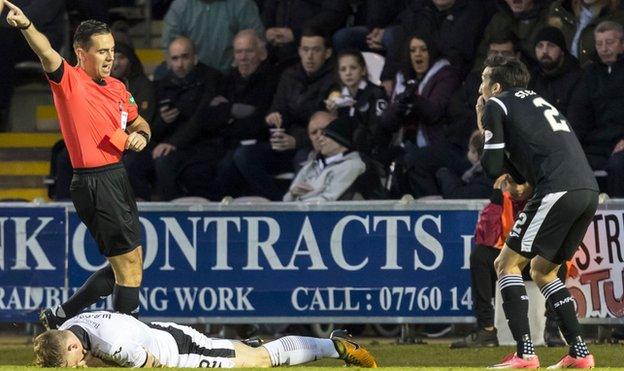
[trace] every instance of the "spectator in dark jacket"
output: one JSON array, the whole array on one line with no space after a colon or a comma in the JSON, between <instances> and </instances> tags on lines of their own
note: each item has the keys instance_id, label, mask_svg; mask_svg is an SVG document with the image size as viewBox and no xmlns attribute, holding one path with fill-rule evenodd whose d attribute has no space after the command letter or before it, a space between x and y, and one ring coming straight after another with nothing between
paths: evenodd
<instances>
[{"instance_id":1,"label":"spectator in dark jacket","mask_svg":"<svg viewBox=\"0 0 624 371\"><path fill-rule=\"evenodd\" d=\"M325 108L331 112L337 113L338 117L354 117L358 125L353 138L355 150L368 155L374 155L380 144L378 140L381 119L388 105L387 96L382 88L368 81L366 64L361 52L354 50L346 50L339 53L337 57L338 82L331 89L330 93L325 102Z\"/></svg>"},{"instance_id":2,"label":"spectator in dark jacket","mask_svg":"<svg viewBox=\"0 0 624 371\"><path fill-rule=\"evenodd\" d=\"M484 13L480 2L473 0L428 0L419 11L412 13L408 21L402 23L401 36L396 38L395 46L391 48L381 78L385 82L384 86L389 89L389 80L393 80L395 73L401 68L402 48L408 38L415 33L424 34L429 33L431 38L437 45L441 54L465 76L469 72L472 65L479 38L484 27Z\"/></svg>"},{"instance_id":3,"label":"spectator in dark jacket","mask_svg":"<svg viewBox=\"0 0 624 371\"><path fill-rule=\"evenodd\" d=\"M271 47L270 52L275 62L282 68L297 62L297 48L296 41L300 39L305 29L310 28L318 29L330 35L345 25L349 10L349 0L266 0L263 5L262 19L266 28L266 38Z\"/></svg>"},{"instance_id":4,"label":"spectator in dark jacket","mask_svg":"<svg viewBox=\"0 0 624 371\"><path fill-rule=\"evenodd\" d=\"M482 66L474 66L473 70L467 76L462 85L452 96L448 106L446 118L447 124L447 140L463 152L468 151L468 139L473 131L476 129L476 121L475 106L479 95L479 89L481 81ZM491 40L488 49L488 55L519 56L516 46L516 38L511 32L500 34Z\"/></svg>"},{"instance_id":5,"label":"spectator in dark jacket","mask_svg":"<svg viewBox=\"0 0 624 371\"><path fill-rule=\"evenodd\" d=\"M583 72L575 58L568 53L563 35L559 29L554 27L546 27L539 32L535 40L535 53L539 64L533 69L531 78L528 87L536 92L550 103L554 105L562 114L567 115L572 96L576 90L582 77Z\"/></svg>"},{"instance_id":6,"label":"spectator in dark jacket","mask_svg":"<svg viewBox=\"0 0 624 371\"><path fill-rule=\"evenodd\" d=\"M167 61L169 68L167 75L156 84L156 98L158 106L158 112L151 126L152 138L146 150L124 159L135 194L139 198L149 200L152 193L151 184L155 185L159 200L169 200L184 195L177 182L178 174L183 165L193 154L195 150L181 129L191 120L197 109L201 100L207 97L214 97L222 75L217 70L200 63L191 40L185 37L180 37L173 40L168 50Z\"/></svg>"},{"instance_id":7,"label":"spectator in dark jacket","mask_svg":"<svg viewBox=\"0 0 624 371\"><path fill-rule=\"evenodd\" d=\"M243 178L254 194L273 200L281 200L283 193L273 179L272 175L294 170L293 162L298 164L304 161L311 146L307 134L307 124L311 116L322 103L324 96L333 82L333 63L330 59L332 52L330 41L323 32L313 28L304 30L300 41L299 52L301 62L285 71L281 76L273 102L265 121L270 126L283 129L271 137L270 143L261 142L254 145L238 147L234 155L234 161Z\"/></svg>"},{"instance_id":8,"label":"spectator in dark jacket","mask_svg":"<svg viewBox=\"0 0 624 371\"><path fill-rule=\"evenodd\" d=\"M548 8L549 0L497 0L499 10L492 18L486 28L477 52L476 57L475 64L481 66L485 60L490 40L497 35L504 33L511 32L515 35L518 40L518 48L525 63L530 67L536 64L534 52L534 41L538 31L545 27L548 21Z\"/></svg>"},{"instance_id":9,"label":"spectator in dark jacket","mask_svg":"<svg viewBox=\"0 0 624 371\"><path fill-rule=\"evenodd\" d=\"M224 195L237 196L243 193L240 182L241 178L233 162L233 154L238 147L267 141L269 132L264 120L271 104L272 98L277 86L277 75L268 63L266 46L261 36L253 30L243 30L235 36L233 44L235 65L225 77L219 87L216 97L207 96L199 105L198 110L192 120L182 130L185 142L192 143L197 136L203 138L201 142L194 145L198 149L193 161L187 164L178 178L188 195L204 197L213 200L220 200Z\"/></svg>"},{"instance_id":10,"label":"spectator in dark jacket","mask_svg":"<svg viewBox=\"0 0 624 371\"><path fill-rule=\"evenodd\" d=\"M622 4L620 0L555 0L549 7L548 24L559 28L563 32L569 52L578 59L581 66L584 67L591 62L594 49L594 39L593 35L595 27L603 21L608 20L622 24L624 21L624 11L618 7Z\"/></svg>"},{"instance_id":11,"label":"spectator in dark jacket","mask_svg":"<svg viewBox=\"0 0 624 371\"><path fill-rule=\"evenodd\" d=\"M17 63L30 60L39 62L37 58L23 37L20 30L10 26L3 18L0 25L0 131L10 131L8 117L16 74L14 68ZM49 40L54 50L60 50L63 37L65 4L63 0L14 0L13 3L20 8L37 27Z\"/></svg>"},{"instance_id":12,"label":"spectator in dark jacket","mask_svg":"<svg viewBox=\"0 0 624 371\"><path fill-rule=\"evenodd\" d=\"M484 142L483 134L479 131L475 130L470 138L468 151L466 156L472 166L459 176L451 170L445 167L441 168L436 172L436 176L442 197L446 199L462 199L489 198L492 192L493 181L485 174L480 163L480 158L482 153Z\"/></svg>"},{"instance_id":13,"label":"spectator in dark jacket","mask_svg":"<svg viewBox=\"0 0 624 371\"><path fill-rule=\"evenodd\" d=\"M153 84L145 74L143 66L134 49L128 44L116 41L115 46L115 57L111 75L123 82L131 93L139 109L139 114L149 122L153 122L156 111L155 92Z\"/></svg>"},{"instance_id":14,"label":"spectator in dark jacket","mask_svg":"<svg viewBox=\"0 0 624 371\"><path fill-rule=\"evenodd\" d=\"M462 82L458 72L447 59L441 58L434 42L425 35L414 35L406 42L404 66L395 79L395 89L392 101L382 120L382 126L386 133L394 133L400 129L405 151L404 165L410 180L410 192L418 197L438 193L435 172L442 166L452 168L461 174L470 167L464 152L456 148L447 141L444 120L447 107L451 96Z\"/></svg>"},{"instance_id":15,"label":"spectator in dark jacket","mask_svg":"<svg viewBox=\"0 0 624 371\"><path fill-rule=\"evenodd\" d=\"M336 52L349 49L355 49L363 51L380 51L388 49L393 43L396 36L400 28L401 20L406 12L404 12L408 1L402 0L390 0L386 1L372 0L362 0L357 10L355 17L355 24L341 29L334 34L333 41ZM419 4L425 0L417 0Z\"/></svg>"},{"instance_id":16,"label":"spectator in dark jacket","mask_svg":"<svg viewBox=\"0 0 624 371\"><path fill-rule=\"evenodd\" d=\"M624 197L624 96L621 92L624 88L624 32L620 24L609 21L604 21L597 26L594 32L598 60L586 68L581 85L577 90L569 109L568 117L582 145L589 162L594 170L606 170L608 174L608 184L607 191L611 197Z\"/></svg>"}]
</instances>

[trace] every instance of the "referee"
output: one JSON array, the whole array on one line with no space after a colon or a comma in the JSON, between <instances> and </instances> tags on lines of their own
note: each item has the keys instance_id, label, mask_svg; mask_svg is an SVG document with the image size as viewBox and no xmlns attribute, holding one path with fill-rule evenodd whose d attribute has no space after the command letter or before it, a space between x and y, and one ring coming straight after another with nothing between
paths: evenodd
<instances>
[{"instance_id":1,"label":"referee","mask_svg":"<svg viewBox=\"0 0 624 371\"><path fill-rule=\"evenodd\" d=\"M0 9L3 3L8 9L7 21L10 26L20 29L31 48L39 58L50 84L63 136L69 152L74 174L70 187L72 200L77 213L96 241L101 254L107 258L109 264L93 274L79 290L66 302L54 308L45 309L39 317L46 328L55 328L101 298L113 294L113 306L115 311L137 316L139 303L139 290L142 278L142 253L137 206L121 160L124 149L140 151L146 147L150 137L149 124L140 116L133 98L122 82L110 76L114 55L114 39L107 25L93 20L84 21L78 27L74 36L73 45L78 61L78 66L71 66L51 46L48 40L18 7L6 0L0 0Z\"/></svg>"}]
</instances>

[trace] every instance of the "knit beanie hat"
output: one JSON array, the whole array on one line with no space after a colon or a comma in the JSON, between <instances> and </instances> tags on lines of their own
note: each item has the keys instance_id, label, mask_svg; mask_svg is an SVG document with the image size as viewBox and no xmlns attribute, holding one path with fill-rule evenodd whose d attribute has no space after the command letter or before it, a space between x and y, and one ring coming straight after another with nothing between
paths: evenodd
<instances>
[{"instance_id":1,"label":"knit beanie hat","mask_svg":"<svg viewBox=\"0 0 624 371\"><path fill-rule=\"evenodd\" d=\"M559 28L551 26L549 26L541 29L536 36L534 42L534 46L543 41L547 41L552 43L560 47L562 51L566 52L567 48L563 34Z\"/></svg>"},{"instance_id":2,"label":"knit beanie hat","mask_svg":"<svg viewBox=\"0 0 624 371\"><path fill-rule=\"evenodd\" d=\"M353 145L353 137L357 122L353 119L348 117L339 117L331 122L324 130L324 135L332 139L341 145L348 148L348 149L352 149Z\"/></svg>"}]
</instances>

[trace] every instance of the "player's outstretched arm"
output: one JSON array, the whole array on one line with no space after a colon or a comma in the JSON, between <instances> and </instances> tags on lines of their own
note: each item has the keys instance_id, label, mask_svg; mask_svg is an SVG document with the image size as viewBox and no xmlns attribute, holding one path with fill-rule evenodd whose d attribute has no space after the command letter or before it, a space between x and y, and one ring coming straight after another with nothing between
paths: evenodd
<instances>
[{"instance_id":1,"label":"player's outstretched arm","mask_svg":"<svg viewBox=\"0 0 624 371\"><path fill-rule=\"evenodd\" d=\"M47 37L38 31L21 9L10 2L6 0L0 0L0 4L4 4L9 9L7 17L7 21L10 26L20 29L31 48L39 58L45 72L54 72L59 68L62 62L62 58L58 52L53 49Z\"/></svg>"}]
</instances>

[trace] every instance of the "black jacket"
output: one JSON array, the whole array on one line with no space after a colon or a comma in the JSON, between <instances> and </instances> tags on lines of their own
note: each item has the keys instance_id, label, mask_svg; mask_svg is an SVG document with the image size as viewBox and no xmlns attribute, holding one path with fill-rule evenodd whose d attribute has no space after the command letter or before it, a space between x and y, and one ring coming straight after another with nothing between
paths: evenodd
<instances>
[{"instance_id":1,"label":"black jacket","mask_svg":"<svg viewBox=\"0 0 624 371\"><path fill-rule=\"evenodd\" d=\"M315 27L326 32L330 35L345 25L346 19L349 13L349 4L348 0L265 0L263 6L262 19L266 28L279 27L287 27L292 29L295 37L297 43L302 31L307 26Z\"/></svg>"},{"instance_id":2,"label":"black jacket","mask_svg":"<svg viewBox=\"0 0 624 371\"><path fill-rule=\"evenodd\" d=\"M318 108L325 97L324 93L328 91L334 80L334 61L330 59L316 72L309 77L300 63L287 69L282 74L269 112L279 112L282 116L285 128L287 133L295 137L297 144L297 148L309 146L309 139L307 133L307 127L309 119Z\"/></svg>"},{"instance_id":3,"label":"black jacket","mask_svg":"<svg viewBox=\"0 0 624 371\"><path fill-rule=\"evenodd\" d=\"M436 44L442 55L452 63L464 76L469 71L478 45L478 41L484 28L484 15L480 1L470 0L457 0L450 9L443 11L438 10L431 0L427 0L424 6L416 12L412 12L409 18L402 25L400 35L389 51L387 62L382 73L382 80L391 80L400 68L401 60L407 57L404 52L410 37L416 33L429 35Z\"/></svg>"},{"instance_id":4,"label":"black jacket","mask_svg":"<svg viewBox=\"0 0 624 371\"><path fill-rule=\"evenodd\" d=\"M388 0L384 1L376 0L366 0L362 2L361 10L358 12L361 18L359 21L362 25L366 25L370 29L377 28L384 28L390 25L399 24L406 8L408 4L409 0ZM418 0L418 2L422 2L422 0ZM356 20L356 24L358 24L358 20Z\"/></svg>"},{"instance_id":5,"label":"black jacket","mask_svg":"<svg viewBox=\"0 0 624 371\"><path fill-rule=\"evenodd\" d=\"M117 42L115 46L115 51L121 53L127 57L130 63L129 66L130 70L127 76L122 81L133 96L138 107L139 113L147 122L151 124L155 118L156 110L156 101L154 85L145 74L143 66L133 48L124 43Z\"/></svg>"},{"instance_id":6,"label":"black jacket","mask_svg":"<svg viewBox=\"0 0 624 371\"><path fill-rule=\"evenodd\" d=\"M169 70L164 78L158 81L156 88L157 105L167 99L170 100L170 105L177 108L180 112L177 120L169 124L165 123L158 113L152 125L152 137L154 142L164 142L169 143L178 147L183 147L191 143L184 135L180 135L179 128L193 117L199 105L199 102L209 96L214 97L222 77L221 73L215 69L201 63L200 63L183 79L176 77L174 73Z\"/></svg>"},{"instance_id":7,"label":"black jacket","mask_svg":"<svg viewBox=\"0 0 624 371\"><path fill-rule=\"evenodd\" d=\"M214 96L206 95L199 104L199 108L189 123L182 128L179 137L186 138L184 142L191 142L194 138L213 139L218 138L223 140L224 145L229 148L233 148L239 145L240 141L248 139L268 140L268 127L264 121L277 86L277 73L264 61L252 75L247 78L242 77L238 70L234 68L224 77L219 87L217 94L228 101L214 106L210 104Z\"/></svg>"},{"instance_id":8,"label":"black jacket","mask_svg":"<svg viewBox=\"0 0 624 371\"><path fill-rule=\"evenodd\" d=\"M532 77L529 83L529 88L537 93L547 101L552 104L563 114L567 115L571 102L572 96L577 88L583 74L583 71L574 57L566 53L564 60L562 65L552 71L545 71L538 65L532 72Z\"/></svg>"},{"instance_id":9,"label":"black jacket","mask_svg":"<svg viewBox=\"0 0 624 371\"><path fill-rule=\"evenodd\" d=\"M354 98L356 102L352 107L343 107L338 109L338 115L341 117L353 117L359 122L353 138L357 151L370 155L374 153L383 142L380 137L381 133L381 121L384 113L388 106L388 98L384 89L370 82L366 82L366 85L358 90ZM336 85L330 90L335 91L341 91L341 86ZM342 88L344 94L346 89Z\"/></svg>"},{"instance_id":10,"label":"black jacket","mask_svg":"<svg viewBox=\"0 0 624 371\"><path fill-rule=\"evenodd\" d=\"M452 94L447 110L446 119L446 137L447 141L459 147L464 152L468 150L469 139L472 132L477 129L475 107L479 94L479 87L481 83L481 72L471 71L468 75L460 87Z\"/></svg>"},{"instance_id":11,"label":"black jacket","mask_svg":"<svg viewBox=\"0 0 624 371\"><path fill-rule=\"evenodd\" d=\"M582 145L585 152L588 156L599 156L605 159L609 157L615 145L619 140L624 139L624 95L621 90L624 85L624 54L621 54L616 62L609 67L601 62L595 62L586 68L581 84L576 90L569 108L568 117Z\"/></svg>"}]
</instances>

